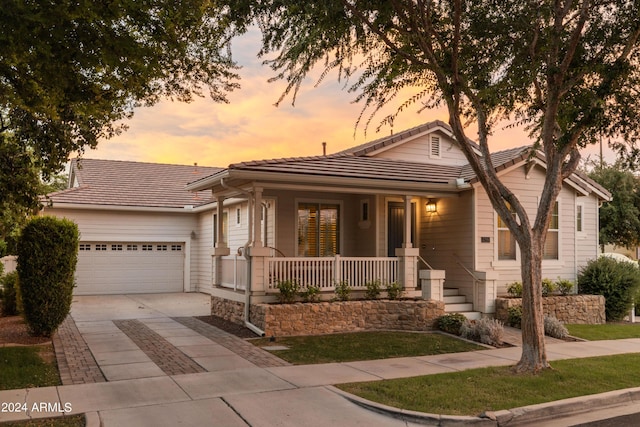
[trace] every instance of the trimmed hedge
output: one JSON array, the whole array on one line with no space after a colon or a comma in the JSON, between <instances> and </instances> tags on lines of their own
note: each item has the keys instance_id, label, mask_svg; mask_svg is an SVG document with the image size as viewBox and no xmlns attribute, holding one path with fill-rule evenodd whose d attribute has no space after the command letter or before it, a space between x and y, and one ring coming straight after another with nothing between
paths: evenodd
<instances>
[{"instance_id":1,"label":"trimmed hedge","mask_svg":"<svg viewBox=\"0 0 640 427\"><path fill-rule=\"evenodd\" d=\"M591 260L580 272L578 278L578 289L581 294L603 295L605 300L606 321L615 321L622 320L629 312L635 297L640 287L640 269L631 263L617 261L608 257L601 257L596 260Z\"/></svg>"},{"instance_id":2,"label":"trimmed hedge","mask_svg":"<svg viewBox=\"0 0 640 427\"><path fill-rule=\"evenodd\" d=\"M34 335L50 336L64 320L69 313L72 299L79 238L78 226L70 220L44 216L32 219L24 228L18 243L18 263L17 268L25 320Z\"/></svg>"},{"instance_id":3,"label":"trimmed hedge","mask_svg":"<svg viewBox=\"0 0 640 427\"><path fill-rule=\"evenodd\" d=\"M19 313L18 304L18 276L16 271L0 277L0 286L3 290L1 295L2 299L2 316L11 316Z\"/></svg>"}]
</instances>

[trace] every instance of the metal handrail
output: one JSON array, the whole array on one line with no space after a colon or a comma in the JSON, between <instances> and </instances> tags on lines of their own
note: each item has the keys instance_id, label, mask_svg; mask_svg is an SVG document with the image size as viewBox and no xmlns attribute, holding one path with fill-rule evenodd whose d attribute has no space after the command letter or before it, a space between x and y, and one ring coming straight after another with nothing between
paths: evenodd
<instances>
[{"instance_id":1,"label":"metal handrail","mask_svg":"<svg viewBox=\"0 0 640 427\"><path fill-rule=\"evenodd\" d=\"M420 261L425 264L428 269L433 270L434 270L432 266L425 261L419 254L417 257L419 260Z\"/></svg>"}]
</instances>

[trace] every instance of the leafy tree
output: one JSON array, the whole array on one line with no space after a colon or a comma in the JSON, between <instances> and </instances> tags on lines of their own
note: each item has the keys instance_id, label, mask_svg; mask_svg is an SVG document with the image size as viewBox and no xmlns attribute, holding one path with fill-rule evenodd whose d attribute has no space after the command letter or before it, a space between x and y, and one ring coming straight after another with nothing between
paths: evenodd
<instances>
[{"instance_id":1,"label":"leafy tree","mask_svg":"<svg viewBox=\"0 0 640 427\"><path fill-rule=\"evenodd\" d=\"M238 25L247 25L256 19L263 33L262 55L276 54L266 61L276 73L274 78L288 82L281 100L289 94L294 100L301 83L316 66L322 67L321 80L335 70L370 115L367 122L385 105L396 101L397 111L381 120L381 124L391 124L397 115L413 104L422 109L440 105L446 106L454 135L497 212L513 234L520 247L523 290L523 352L516 370L534 372L547 368L541 295L541 274L542 254L553 207L564 180L574 172L580 160L579 149L594 142L599 136L622 136L633 154L640 124L638 102L640 16L635 2L623 0L558 0L450 1L400 0L374 1L368 0L280 1L235 0L228 3L237 13ZM489 148L492 132L500 119L510 119L525 123L545 157L546 177L535 216L529 216L516 196L500 180L494 171ZM477 155L467 136L467 125L472 122L477 125L481 156Z\"/></svg>"},{"instance_id":2,"label":"leafy tree","mask_svg":"<svg viewBox=\"0 0 640 427\"><path fill-rule=\"evenodd\" d=\"M596 167L590 172L589 176L612 193L612 200L603 204L599 211L600 219L600 241L601 245L612 244L629 248L640 246L640 179L631 170L625 170L623 164L618 163L614 165L605 165Z\"/></svg>"},{"instance_id":3,"label":"leafy tree","mask_svg":"<svg viewBox=\"0 0 640 427\"><path fill-rule=\"evenodd\" d=\"M201 96L206 88L214 101L226 101L225 94L237 86L235 68L227 52L228 29L227 10L208 0L115 0L111 1L69 0L36 1L4 0L0 9L0 153L10 159L12 163L2 163L0 171L0 206L9 203L19 204L28 210L38 204L33 168L41 172L46 182L52 174L60 171L72 151L81 153L88 147L94 148L100 139L115 135L124 129L123 119L129 118L137 106L154 104L163 97L189 102L194 96ZM26 180L30 185L20 186Z\"/></svg>"}]
</instances>

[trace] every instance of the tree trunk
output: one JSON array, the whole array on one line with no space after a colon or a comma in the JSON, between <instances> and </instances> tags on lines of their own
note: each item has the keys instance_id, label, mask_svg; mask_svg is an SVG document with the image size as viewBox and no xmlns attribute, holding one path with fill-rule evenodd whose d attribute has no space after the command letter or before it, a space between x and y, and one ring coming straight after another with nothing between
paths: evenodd
<instances>
[{"instance_id":1,"label":"tree trunk","mask_svg":"<svg viewBox=\"0 0 640 427\"><path fill-rule=\"evenodd\" d=\"M542 259L543 249L540 238L532 237L526 242L520 242L521 264L523 285L522 304L522 320L521 325L523 346L521 358L515 368L515 372L523 372L536 373L544 369L551 368L547 360L544 336L544 323L542 303Z\"/></svg>"}]
</instances>

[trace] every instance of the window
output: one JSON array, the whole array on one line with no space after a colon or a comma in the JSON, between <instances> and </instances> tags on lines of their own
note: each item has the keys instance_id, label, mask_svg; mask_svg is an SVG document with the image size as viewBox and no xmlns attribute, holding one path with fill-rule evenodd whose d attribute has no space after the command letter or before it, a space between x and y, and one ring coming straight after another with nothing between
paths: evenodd
<instances>
[{"instance_id":1,"label":"window","mask_svg":"<svg viewBox=\"0 0 640 427\"><path fill-rule=\"evenodd\" d=\"M106 251L107 249L107 245L105 244L96 244L95 246L95 250L98 251Z\"/></svg>"},{"instance_id":2,"label":"window","mask_svg":"<svg viewBox=\"0 0 640 427\"><path fill-rule=\"evenodd\" d=\"M559 206L556 200L552 214L551 219L547 233L543 255L543 259L548 260L555 260L559 259Z\"/></svg>"},{"instance_id":3,"label":"window","mask_svg":"<svg viewBox=\"0 0 640 427\"><path fill-rule=\"evenodd\" d=\"M241 208L236 208L236 220L235 224L238 226L241 225Z\"/></svg>"},{"instance_id":4,"label":"window","mask_svg":"<svg viewBox=\"0 0 640 427\"><path fill-rule=\"evenodd\" d=\"M365 199L366 200L361 200L361 213L360 220L363 221L368 221L369 219L369 200Z\"/></svg>"},{"instance_id":5,"label":"window","mask_svg":"<svg viewBox=\"0 0 640 427\"><path fill-rule=\"evenodd\" d=\"M182 245L178 244L174 244L172 245L171 246L171 250L174 251L182 251Z\"/></svg>"},{"instance_id":6,"label":"window","mask_svg":"<svg viewBox=\"0 0 640 427\"><path fill-rule=\"evenodd\" d=\"M228 242L227 238L228 234L228 213L224 211L222 215L223 240L223 244ZM218 240L218 232L217 228L218 226L217 213L213 213L213 246L215 246Z\"/></svg>"},{"instance_id":7,"label":"window","mask_svg":"<svg viewBox=\"0 0 640 427\"><path fill-rule=\"evenodd\" d=\"M114 251L122 251L123 249L123 248L122 244L115 244L111 245L111 250Z\"/></svg>"},{"instance_id":8,"label":"window","mask_svg":"<svg viewBox=\"0 0 640 427\"><path fill-rule=\"evenodd\" d=\"M440 147L441 149L441 140L439 136L432 136L430 142L430 157L435 158L440 158L441 154Z\"/></svg>"},{"instance_id":9,"label":"window","mask_svg":"<svg viewBox=\"0 0 640 427\"><path fill-rule=\"evenodd\" d=\"M298 256L314 257L333 256L339 253L339 216L340 208L338 204L304 203L298 203Z\"/></svg>"},{"instance_id":10,"label":"window","mask_svg":"<svg viewBox=\"0 0 640 427\"><path fill-rule=\"evenodd\" d=\"M157 245L156 249L158 250L156 251L167 251L167 245Z\"/></svg>"},{"instance_id":11,"label":"window","mask_svg":"<svg viewBox=\"0 0 640 427\"><path fill-rule=\"evenodd\" d=\"M80 244L79 246L79 250L82 251L90 251L91 249L91 245L89 244Z\"/></svg>"},{"instance_id":12,"label":"window","mask_svg":"<svg viewBox=\"0 0 640 427\"><path fill-rule=\"evenodd\" d=\"M583 232L583 211L584 207L582 204L578 204L577 206L576 204L576 232L581 233L579 232Z\"/></svg>"},{"instance_id":13,"label":"window","mask_svg":"<svg viewBox=\"0 0 640 427\"><path fill-rule=\"evenodd\" d=\"M138 245L134 244L127 244L127 251L137 251L138 249Z\"/></svg>"},{"instance_id":14,"label":"window","mask_svg":"<svg viewBox=\"0 0 640 427\"><path fill-rule=\"evenodd\" d=\"M142 246L142 250L145 251L152 251L153 249L153 245L147 244L143 244Z\"/></svg>"},{"instance_id":15,"label":"window","mask_svg":"<svg viewBox=\"0 0 640 427\"><path fill-rule=\"evenodd\" d=\"M498 240L498 260L516 260L516 242L514 237L504 221L496 214L497 218ZM513 217L517 217L515 211L509 203L505 202Z\"/></svg>"}]
</instances>

